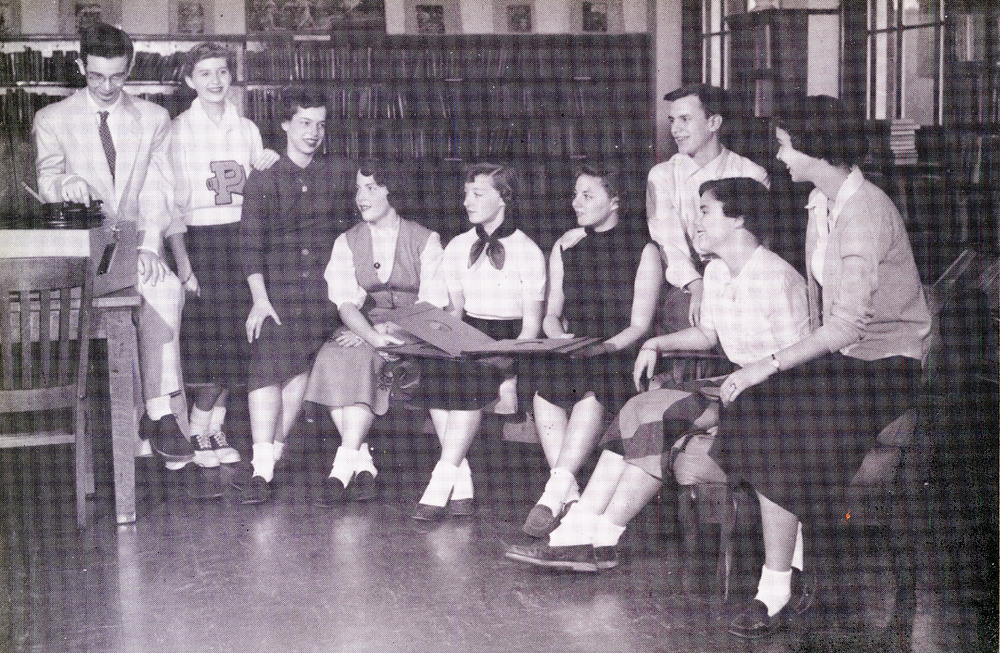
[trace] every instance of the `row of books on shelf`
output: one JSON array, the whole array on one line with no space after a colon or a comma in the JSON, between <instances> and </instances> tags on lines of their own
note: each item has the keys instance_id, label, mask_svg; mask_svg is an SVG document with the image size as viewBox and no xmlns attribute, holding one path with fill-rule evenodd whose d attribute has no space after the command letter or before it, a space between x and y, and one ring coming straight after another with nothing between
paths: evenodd
<instances>
[{"instance_id":1,"label":"row of books on shelf","mask_svg":"<svg viewBox=\"0 0 1000 653\"><path fill-rule=\"evenodd\" d=\"M522 119L558 115L573 117L616 120L630 117L633 110L645 111L645 105L627 102L629 90L626 86L613 87L607 84L566 82L544 87L510 83L497 85L486 82L455 84L444 82L426 82L420 85L354 84L327 87L324 91L331 117L337 119L401 119L446 118ZM251 115L274 115L283 91L275 87L251 87L244 93Z\"/></svg>"},{"instance_id":2,"label":"row of books on shelf","mask_svg":"<svg viewBox=\"0 0 1000 653\"><path fill-rule=\"evenodd\" d=\"M56 95L45 93L36 93L28 92L22 89L12 89L7 92L0 94L0 123L5 129L26 130L31 127L35 114L45 106L63 99L65 95ZM136 96L153 102L167 109L171 117L175 117L189 106L188 100L180 98L176 95L171 93L141 93Z\"/></svg>"},{"instance_id":3,"label":"row of books on shelf","mask_svg":"<svg viewBox=\"0 0 1000 653\"><path fill-rule=\"evenodd\" d=\"M20 83L50 83L71 86L83 86L85 81L76 63L80 53L76 51L54 50L50 56L44 56L41 51L26 47L23 51L0 53L0 85L12 85ZM150 52L136 51L132 71L130 76L131 80L161 83L182 82L182 69L185 53L180 52L166 55Z\"/></svg>"},{"instance_id":4,"label":"row of books on shelf","mask_svg":"<svg viewBox=\"0 0 1000 653\"><path fill-rule=\"evenodd\" d=\"M0 85L11 85L19 83L48 82L81 87L85 82L75 62L79 56L79 52L55 50L50 57L44 57L41 51L26 48L21 51L0 54Z\"/></svg>"},{"instance_id":5,"label":"row of books on shelf","mask_svg":"<svg viewBox=\"0 0 1000 653\"><path fill-rule=\"evenodd\" d=\"M631 46L617 41L594 44L565 40L545 46L515 48L496 44L484 47L460 43L429 43L423 48L389 48L370 45L331 45L311 43L247 52L244 63L247 81L260 82L353 79L503 79L511 80L592 78L597 79L643 79L648 73L648 56L641 44Z\"/></svg>"}]
</instances>

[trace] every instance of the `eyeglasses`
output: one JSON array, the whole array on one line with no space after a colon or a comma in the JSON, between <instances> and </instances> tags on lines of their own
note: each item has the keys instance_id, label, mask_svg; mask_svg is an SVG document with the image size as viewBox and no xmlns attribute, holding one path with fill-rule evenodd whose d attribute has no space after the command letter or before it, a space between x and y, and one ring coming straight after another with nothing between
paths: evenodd
<instances>
[{"instance_id":1,"label":"eyeglasses","mask_svg":"<svg viewBox=\"0 0 1000 653\"><path fill-rule=\"evenodd\" d=\"M113 86L118 86L123 85L126 81L128 74L127 72L117 73L110 76L106 76L100 73L88 71L86 74L86 78L89 84L98 85L103 85L107 80Z\"/></svg>"}]
</instances>

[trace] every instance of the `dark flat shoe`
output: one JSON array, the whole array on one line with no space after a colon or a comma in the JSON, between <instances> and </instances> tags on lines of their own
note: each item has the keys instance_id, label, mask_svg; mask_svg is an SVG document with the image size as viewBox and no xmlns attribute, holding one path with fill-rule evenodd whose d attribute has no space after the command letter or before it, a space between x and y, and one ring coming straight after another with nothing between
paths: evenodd
<instances>
[{"instance_id":1,"label":"dark flat shoe","mask_svg":"<svg viewBox=\"0 0 1000 653\"><path fill-rule=\"evenodd\" d=\"M327 477L323 479L320 495L315 501L316 505L323 507L336 507L342 505L346 502L348 495L347 489L338 478Z\"/></svg>"},{"instance_id":2,"label":"dark flat shoe","mask_svg":"<svg viewBox=\"0 0 1000 653\"><path fill-rule=\"evenodd\" d=\"M271 498L271 485L260 476L253 476L243 490L240 497L239 502L244 505L255 505L268 502Z\"/></svg>"},{"instance_id":3,"label":"dark flat shoe","mask_svg":"<svg viewBox=\"0 0 1000 653\"><path fill-rule=\"evenodd\" d=\"M536 504L531 510L522 528L523 532L535 538L541 538L545 537L555 529L566 514L572 504L568 503L563 506L558 515L554 515L550 508L541 504Z\"/></svg>"},{"instance_id":4,"label":"dark flat shoe","mask_svg":"<svg viewBox=\"0 0 1000 653\"><path fill-rule=\"evenodd\" d=\"M786 607L773 616L769 617L766 604L755 599L746 610L735 618L730 624L728 632L733 635L745 639L761 639L779 631L784 624L784 615Z\"/></svg>"},{"instance_id":5,"label":"dark flat shoe","mask_svg":"<svg viewBox=\"0 0 1000 653\"><path fill-rule=\"evenodd\" d=\"M594 555L596 563L598 569L604 570L616 567L619 563L617 546L594 546Z\"/></svg>"},{"instance_id":6,"label":"dark flat shoe","mask_svg":"<svg viewBox=\"0 0 1000 653\"><path fill-rule=\"evenodd\" d=\"M505 557L537 566L581 572L596 572L598 567L594 554L594 548L591 544L567 546L551 546L542 542L537 542L527 546L511 545L505 550Z\"/></svg>"},{"instance_id":7,"label":"dark flat shoe","mask_svg":"<svg viewBox=\"0 0 1000 653\"><path fill-rule=\"evenodd\" d=\"M371 473L367 471L362 471L355 474L349 486L351 500L359 502L368 501L376 498L378 487L376 477Z\"/></svg>"},{"instance_id":8,"label":"dark flat shoe","mask_svg":"<svg viewBox=\"0 0 1000 653\"><path fill-rule=\"evenodd\" d=\"M418 503L411 515L412 518L419 521L439 521L445 514L446 506L435 506L427 504Z\"/></svg>"}]
</instances>

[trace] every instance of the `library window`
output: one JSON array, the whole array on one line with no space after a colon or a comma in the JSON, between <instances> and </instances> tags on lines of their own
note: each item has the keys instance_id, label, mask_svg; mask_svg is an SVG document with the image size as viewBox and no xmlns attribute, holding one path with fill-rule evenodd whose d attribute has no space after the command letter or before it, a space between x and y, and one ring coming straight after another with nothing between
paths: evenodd
<instances>
[{"instance_id":1,"label":"library window","mask_svg":"<svg viewBox=\"0 0 1000 653\"><path fill-rule=\"evenodd\" d=\"M702 81L717 86L728 87L727 71L728 67L728 41L729 31L725 22L728 16L757 8L756 0L703 0L702 5Z\"/></svg>"},{"instance_id":2,"label":"library window","mask_svg":"<svg viewBox=\"0 0 1000 653\"><path fill-rule=\"evenodd\" d=\"M870 0L868 20L868 114L871 119L907 119L921 125L937 125L943 123L943 46L946 0Z\"/></svg>"}]
</instances>

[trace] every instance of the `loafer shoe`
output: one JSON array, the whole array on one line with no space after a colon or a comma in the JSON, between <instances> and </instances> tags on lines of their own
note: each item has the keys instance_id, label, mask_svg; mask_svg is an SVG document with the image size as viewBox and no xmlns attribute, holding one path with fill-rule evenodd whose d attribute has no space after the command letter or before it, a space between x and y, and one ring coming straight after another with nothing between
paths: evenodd
<instances>
[{"instance_id":1,"label":"loafer shoe","mask_svg":"<svg viewBox=\"0 0 1000 653\"><path fill-rule=\"evenodd\" d=\"M594 557L598 569L604 570L616 567L619 563L617 546L594 546Z\"/></svg>"},{"instance_id":2,"label":"loafer shoe","mask_svg":"<svg viewBox=\"0 0 1000 653\"><path fill-rule=\"evenodd\" d=\"M370 472L366 471L362 471L355 474L350 484L350 496L351 500L360 502L372 500L376 497L378 489L376 477Z\"/></svg>"},{"instance_id":3,"label":"loafer shoe","mask_svg":"<svg viewBox=\"0 0 1000 653\"><path fill-rule=\"evenodd\" d=\"M446 506L435 506L418 502L411 516L412 518L419 521L439 521L445 514Z\"/></svg>"},{"instance_id":4,"label":"loafer shoe","mask_svg":"<svg viewBox=\"0 0 1000 653\"><path fill-rule=\"evenodd\" d=\"M762 602L755 599L745 611L733 619L729 627L728 632L733 635L745 639L758 639L766 637L778 631L783 625L785 608L773 616L768 616L767 606Z\"/></svg>"},{"instance_id":5,"label":"loafer shoe","mask_svg":"<svg viewBox=\"0 0 1000 653\"><path fill-rule=\"evenodd\" d=\"M452 516L470 516L475 514L474 500L471 497L466 499L451 499L448 503L448 510Z\"/></svg>"},{"instance_id":6,"label":"loafer shoe","mask_svg":"<svg viewBox=\"0 0 1000 653\"><path fill-rule=\"evenodd\" d=\"M816 600L818 587L817 576L814 570L802 571L792 568L792 574L791 585L792 597L789 603L793 611L797 614L803 614L813 606Z\"/></svg>"},{"instance_id":7,"label":"loafer shoe","mask_svg":"<svg viewBox=\"0 0 1000 653\"><path fill-rule=\"evenodd\" d=\"M271 499L272 493L272 489L269 483L263 477L254 475L243 489L239 500L242 505L253 505L265 503Z\"/></svg>"},{"instance_id":8,"label":"loafer shoe","mask_svg":"<svg viewBox=\"0 0 1000 653\"><path fill-rule=\"evenodd\" d=\"M222 487L218 468L206 468L195 465L186 467L184 471L184 485L187 496L194 499L216 499L223 496Z\"/></svg>"},{"instance_id":9,"label":"loafer shoe","mask_svg":"<svg viewBox=\"0 0 1000 653\"><path fill-rule=\"evenodd\" d=\"M568 511L570 504L565 504L558 515L553 514L552 510L547 506L540 504L536 504L531 510L522 528L523 532L535 538L543 538L553 531L559 524L562 518Z\"/></svg>"},{"instance_id":10,"label":"loafer shoe","mask_svg":"<svg viewBox=\"0 0 1000 653\"><path fill-rule=\"evenodd\" d=\"M596 572L598 568L594 554L594 547L590 544L567 546L552 546L542 542L537 542L527 546L513 545L507 547L504 557L542 567L570 570L580 572Z\"/></svg>"},{"instance_id":11,"label":"loafer shoe","mask_svg":"<svg viewBox=\"0 0 1000 653\"><path fill-rule=\"evenodd\" d=\"M322 488L319 497L316 501L316 505L323 507L336 507L345 503L348 496L347 488L343 484L341 480L337 478L328 477L323 480Z\"/></svg>"},{"instance_id":12,"label":"loafer shoe","mask_svg":"<svg viewBox=\"0 0 1000 653\"><path fill-rule=\"evenodd\" d=\"M194 458L194 448L181 431L174 415L170 414L165 416L155 423L155 427L149 438L151 448L166 460L174 462L191 462Z\"/></svg>"}]
</instances>

